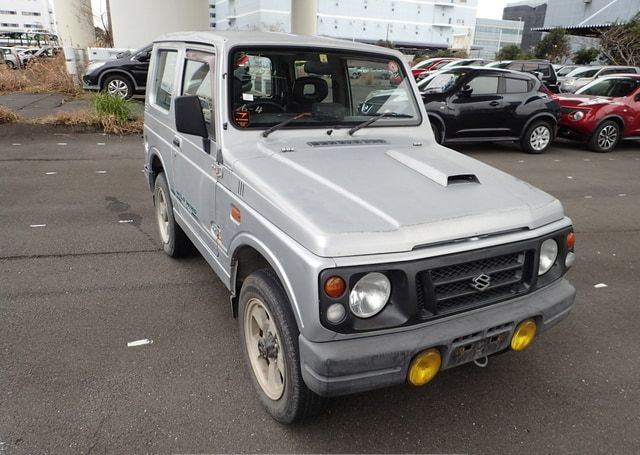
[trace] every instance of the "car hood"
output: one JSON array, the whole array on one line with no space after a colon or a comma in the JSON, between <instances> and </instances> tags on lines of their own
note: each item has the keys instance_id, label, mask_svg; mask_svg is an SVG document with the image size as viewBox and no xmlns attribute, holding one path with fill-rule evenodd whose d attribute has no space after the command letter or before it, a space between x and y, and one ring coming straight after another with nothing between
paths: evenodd
<instances>
[{"instance_id":1,"label":"car hood","mask_svg":"<svg viewBox=\"0 0 640 455\"><path fill-rule=\"evenodd\" d=\"M592 106L599 105L616 103L616 99L609 97L587 95L575 94L557 94L558 101L562 107L583 107L588 108Z\"/></svg>"},{"instance_id":2,"label":"car hood","mask_svg":"<svg viewBox=\"0 0 640 455\"><path fill-rule=\"evenodd\" d=\"M419 145L406 144L350 145L343 144L312 146L303 140L269 144L258 142L258 154L233 162L234 173L245 183L245 201L299 243L318 256L331 257L401 252L432 244L523 229L532 229L562 219L564 215L560 202L553 197L505 173L434 143Z\"/></svg>"}]
</instances>

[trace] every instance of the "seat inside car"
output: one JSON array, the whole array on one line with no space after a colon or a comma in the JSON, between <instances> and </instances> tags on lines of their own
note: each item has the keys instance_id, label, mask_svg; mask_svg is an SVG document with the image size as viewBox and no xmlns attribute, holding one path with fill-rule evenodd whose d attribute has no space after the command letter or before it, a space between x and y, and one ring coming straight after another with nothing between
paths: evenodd
<instances>
[{"instance_id":1,"label":"seat inside car","mask_svg":"<svg viewBox=\"0 0 640 455\"><path fill-rule=\"evenodd\" d=\"M293 100L287 104L287 112L311 112L316 104L320 103L328 96L328 85L326 81L319 77L306 76L296 79L293 85L292 92Z\"/></svg>"}]
</instances>

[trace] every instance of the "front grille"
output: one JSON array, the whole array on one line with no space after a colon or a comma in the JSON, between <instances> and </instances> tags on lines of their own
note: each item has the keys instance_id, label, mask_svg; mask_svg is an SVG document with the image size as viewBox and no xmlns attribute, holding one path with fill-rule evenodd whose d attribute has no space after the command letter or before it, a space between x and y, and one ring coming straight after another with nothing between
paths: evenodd
<instances>
[{"instance_id":1,"label":"front grille","mask_svg":"<svg viewBox=\"0 0 640 455\"><path fill-rule=\"evenodd\" d=\"M416 280L418 303L424 310L433 315L450 313L498 302L525 292L528 287L526 270L528 254L524 251L500 255L473 261L453 264L418 273Z\"/></svg>"}]
</instances>

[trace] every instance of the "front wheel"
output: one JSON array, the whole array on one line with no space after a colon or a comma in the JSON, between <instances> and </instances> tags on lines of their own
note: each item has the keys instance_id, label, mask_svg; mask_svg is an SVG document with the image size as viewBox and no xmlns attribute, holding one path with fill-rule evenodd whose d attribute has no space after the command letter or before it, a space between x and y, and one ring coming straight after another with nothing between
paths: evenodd
<instances>
[{"instance_id":1,"label":"front wheel","mask_svg":"<svg viewBox=\"0 0 640 455\"><path fill-rule=\"evenodd\" d=\"M319 397L307 388L302 378L298 342L298 329L286 294L274 272L268 268L253 273L242 284L239 301L239 322L244 354L249 367L252 381L262 403L273 418L280 423L289 424L302 420L316 410L320 401Z\"/></svg>"},{"instance_id":2,"label":"front wheel","mask_svg":"<svg viewBox=\"0 0 640 455\"><path fill-rule=\"evenodd\" d=\"M615 121L605 121L596 128L589 141L589 148L595 152L604 153L612 151L616 146L620 138L620 127Z\"/></svg>"},{"instance_id":3,"label":"front wheel","mask_svg":"<svg viewBox=\"0 0 640 455\"><path fill-rule=\"evenodd\" d=\"M107 78L104 83L104 90L109 94L125 100L131 98L133 95L133 86L126 76L115 75Z\"/></svg>"},{"instance_id":4,"label":"front wheel","mask_svg":"<svg viewBox=\"0 0 640 455\"><path fill-rule=\"evenodd\" d=\"M545 152L551 144L553 139L553 132L552 127L549 123L542 121L534 121L527 129L521 140L521 148L525 153L536 154L540 154Z\"/></svg>"}]
</instances>

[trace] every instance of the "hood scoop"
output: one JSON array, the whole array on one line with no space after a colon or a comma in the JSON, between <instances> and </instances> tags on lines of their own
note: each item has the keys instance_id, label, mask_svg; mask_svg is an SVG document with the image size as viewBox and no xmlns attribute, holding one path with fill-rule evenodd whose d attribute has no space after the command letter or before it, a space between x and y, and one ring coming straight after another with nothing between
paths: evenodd
<instances>
[{"instance_id":1,"label":"hood scoop","mask_svg":"<svg viewBox=\"0 0 640 455\"><path fill-rule=\"evenodd\" d=\"M413 170L426 177L438 184L444 187L459 184L469 184L467 183L481 184L478 178L475 174L460 172L460 169L447 169L445 162L441 168L437 168L404 153L393 150L389 150L385 154Z\"/></svg>"}]
</instances>

